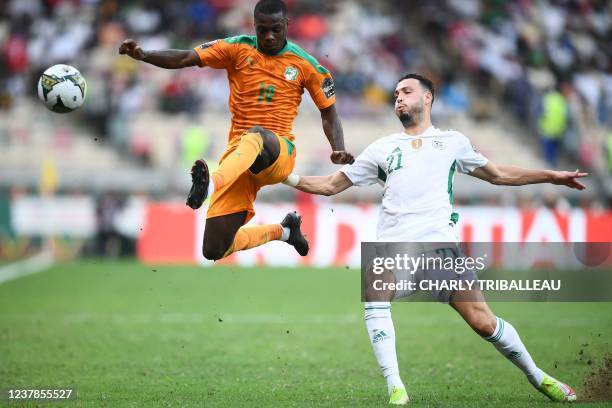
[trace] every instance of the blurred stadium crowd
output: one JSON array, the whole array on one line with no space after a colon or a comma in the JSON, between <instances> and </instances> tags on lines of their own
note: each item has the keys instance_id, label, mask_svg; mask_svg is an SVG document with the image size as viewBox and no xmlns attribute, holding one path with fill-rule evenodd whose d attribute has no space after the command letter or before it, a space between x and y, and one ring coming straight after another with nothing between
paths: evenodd
<instances>
[{"instance_id":1,"label":"blurred stadium crowd","mask_svg":"<svg viewBox=\"0 0 612 408\"><path fill-rule=\"evenodd\" d=\"M612 172L612 2L604 0L444 0L432 2L425 0L285 0L290 9L290 39L318 58L335 76L339 109L347 126L358 119L371 118L367 135L384 127L379 118L391 115L392 91L398 78L408 71L423 73L433 78L437 88L433 121L444 126L462 117L462 131L471 134L477 124L493 146L509 138L524 151L501 150L504 158L512 154L512 163L528 152L556 167L576 166L593 171L605 184ZM30 149L28 138L11 122L13 113L31 104L29 117L39 117L35 86L42 71L55 63L68 63L81 69L88 83L88 99L82 108L71 115L82 127L69 131L57 127L53 115L42 135L58 133L58 146L65 146L67 137L95 136L96 143L90 143L95 161L104 158L98 140L125 162L145 170L146 178L161 180L170 169L154 157L155 148L180 159L166 162L186 166L202 155L216 158L211 145L225 142L225 119L214 124L202 121L203 113L225 118L229 90L225 72L211 69L164 70L117 55L118 46L124 38L136 38L145 49L190 48L213 39L253 32L252 12L256 0L197 0L175 1L151 0L0 0L0 149L20 142ZM42 162L41 193L54 190L76 196L96 194L95 233L88 251L99 254L133 253L134 240L116 229L115 220L135 197L151 193L136 187L124 192L62 186L47 156L29 161L18 173L34 163ZM538 194L497 192L488 195L458 194L456 204L512 205L525 210L539 206L566 209L571 205L586 208L606 207L604 196L581 196L573 201L542 189ZM33 192L33 185L0 185L0 226L9 224L10 199ZM308 162L302 169L324 169L320 159L329 148L321 138L321 147L299 150ZM346 139L356 154L365 141L351 132ZM379 195L360 192L343 200L354 204ZM311 115L318 131L320 127L315 106L307 106L299 116ZM167 140L161 148L146 137L154 130ZM178 141L164 132L182 125ZM68 157L62 149L58 162L82 155L81 150ZM297 201L314 200L312 196L280 197ZM162 199L175 194L183 200L182 192L168 190ZM22 123L24 129L35 129L34 123ZM121 179L130 179L121 166ZM6 253L7 245L0 245L0 252Z\"/></svg>"},{"instance_id":2,"label":"blurred stadium crowd","mask_svg":"<svg viewBox=\"0 0 612 408\"><path fill-rule=\"evenodd\" d=\"M391 90L400 74L409 71L423 71L435 79L438 90L434 114L439 120L451 115L468 115L480 121L511 112L541 143L543 157L554 167L562 154L588 169L612 169L612 3L605 0L575 0L555 1L449 0L437 2L287 0L290 10L290 38L314 55L334 72L341 111L345 118L379 112L391 103ZM185 70L172 74L117 56L117 46L126 36L138 39L144 48L190 48L211 39L252 32L252 0L221 0L168 2L160 0L119 1L115 0L11 0L0 3L0 109L10 109L24 97L36 95L33 91L40 72L54 63L71 62L86 73L90 96L83 109L85 123L91 124L102 139L108 140L117 148L147 162L147 143L132 139L125 122L134 114L144 110L195 115L202 111L225 111L228 90L224 73L212 70Z\"/></svg>"},{"instance_id":3,"label":"blurred stadium crowd","mask_svg":"<svg viewBox=\"0 0 612 408\"><path fill-rule=\"evenodd\" d=\"M503 102L519 120L526 122L542 141L543 153L550 165L556 165L560 150L567 152L589 169L599 165L610 165L612 139L612 3L605 0L581 1L490 1L448 0L442 8L435 2L418 9L423 29L430 34L442 55L454 55L468 74L477 79L476 83L483 93L492 89L492 95ZM483 104L479 110L487 112L488 104Z\"/></svg>"}]
</instances>

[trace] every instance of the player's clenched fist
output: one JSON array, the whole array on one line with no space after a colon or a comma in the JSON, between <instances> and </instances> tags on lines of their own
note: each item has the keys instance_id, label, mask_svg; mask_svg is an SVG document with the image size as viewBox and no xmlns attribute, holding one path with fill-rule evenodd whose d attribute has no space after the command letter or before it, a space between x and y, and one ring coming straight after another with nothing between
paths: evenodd
<instances>
[{"instance_id":1,"label":"player's clenched fist","mask_svg":"<svg viewBox=\"0 0 612 408\"><path fill-rule=\"evenodd\" d=\"M144 52L135 40L131 39L124 40L119 49L119 53L127 55L134 59L138 60L142 60L145 56Z\"/></svg>"},{"instance_id":2,"label":"player's clenched fist","mask_svg":"<svg viewBox=\"0 0 612 408\"><path fill-rule=\"evenodd\" d=\"M344 151L333 151L330 157L331 161L335 164L351 164L355 162L353 155L348 152Z\"/></svg>"}]
</instances>

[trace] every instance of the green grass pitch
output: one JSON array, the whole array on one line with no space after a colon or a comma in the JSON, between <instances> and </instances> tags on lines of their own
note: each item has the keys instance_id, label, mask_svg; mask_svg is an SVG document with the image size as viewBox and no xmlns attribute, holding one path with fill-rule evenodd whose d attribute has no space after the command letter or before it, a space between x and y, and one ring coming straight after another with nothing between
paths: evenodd
<instances>
[{"instance_id":1,"label":"green grass pitch","mask_svg":"<svg viewBox=\"0 0 612 408\"><path fill-rule=\"evenodd\" d=\"M368 342L359 295L359 272L347 269L198 267L143 266L134 262L91 261L59 265L45 272L0 284L0 387L76 386L78 398L62 406L182 406L326 406L330 407L387 406L386 387ZM401 373L415 406L449 407L502 406L552 406L543 396L533 390L520 371L472 332L450 307L435 303L406 303L393 306ZM612 303L493 303L493 310L516 327L532 355L544 370L574 386L580 396L584 379L611 349L609 340L612 336ZM588 407L603 406L607 403L591 403Z\"/></svg>"}]
</instances>

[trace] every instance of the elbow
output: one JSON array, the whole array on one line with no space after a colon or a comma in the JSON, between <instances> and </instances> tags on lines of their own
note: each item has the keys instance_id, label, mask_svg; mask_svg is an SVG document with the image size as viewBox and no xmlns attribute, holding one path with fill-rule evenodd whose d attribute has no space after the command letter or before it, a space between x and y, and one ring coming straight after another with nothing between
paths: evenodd
<instances>
[{"instance_id":1,"label":"elbow","mask_svg":"<svg viewBox=\"0 0 612 408\"><path fill-rule=\"evenodd\" d=\"M326 184L323 188L321 192L321 195L327 196L331 196L336 194L339 192L338 191L334 185L330 184Z\"/></svg>"},{"instance_id":2,"label":"elbow","mask_svg":"<svg viewBox=\"0 0 612 408\"><path fill-rule=\"evenodd\" d=\"M490 184L495 185L506 185L501 177L493 177L488 180Z\"/></svg>"},{"instance_id":3,"label":"elbow","mask_svg":"<svg viewBox=\"0 0 612 408\"><path fill-rule=\"evenodd\" d=\"M329 188L324 188L320 193L321 195L326 196L331 196L335 194L335 190L334 192L333 189Z\"/></svg>"}]
</instances>

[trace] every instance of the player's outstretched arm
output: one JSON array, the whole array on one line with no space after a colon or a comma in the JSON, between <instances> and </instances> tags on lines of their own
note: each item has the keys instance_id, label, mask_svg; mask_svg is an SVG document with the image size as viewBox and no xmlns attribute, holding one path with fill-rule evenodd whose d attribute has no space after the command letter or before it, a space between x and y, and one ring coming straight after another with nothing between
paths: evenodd
<instances>
[{"instance_id":1,"label":"player's outstretched arm","mask_svg":"<svg viewBox=\"0 0 612 408\"><path fill-rule=\"evenodd\" d=\"M136 60L142 61L162 68L171 69L177 69L187 67L195 66L199 64L200 58L194 50L177 50L173 49L149 51L143 50L135 40L131 39L126 39L120 46L119 53L123 55L127 55Z\"/></svg>"},{"instance_id":2,"label":"player's outstretched arm","mask_svg":"<svg viewBox=\"0 0 612 408\"><path fill-rule=\"evenodd\" d=\"M470 175L489 182L496 185L520 186L530 184L548 183L559 185L564 185L570 188L581 190L587 188L577 179L588 176L588 173L580 172L577 170L573 172L549 170L534 170L522 168L514 166L496 165L490 161L487 164L472 171Z\"/></svg>"},{"instance_id":3,"label":"player's outstretched arm","mask_svg":"<svg viewBox=\"0 0 612 408\"><path fill-rule=\"evenodd\" d=\"M299 176L292 173L284 183L297 189L308 193L329 196L337 194L352 186L353 184L343 172L339 171L326 176Z\"/></svg>"},{"instance_id":4,"label":"player's outstretched arm","mask_svg":"<svg viewBox=\"0 0 612 408\"><path fill-rule=\"evenodd\" d=\"M322 125L327 138L332 148L332 153L330 157L331 161L336 164L351 164L355 161L353 155L345 151L343 131L342 125L338 114L334 104L321 110Z\"/></svg>"}]
</instances>

